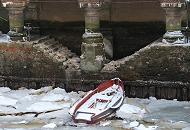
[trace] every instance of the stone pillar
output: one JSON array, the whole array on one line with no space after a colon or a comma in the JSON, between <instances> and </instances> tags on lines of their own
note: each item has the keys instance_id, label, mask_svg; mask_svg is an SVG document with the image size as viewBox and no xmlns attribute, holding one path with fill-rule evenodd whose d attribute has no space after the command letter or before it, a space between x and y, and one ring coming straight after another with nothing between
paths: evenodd
<instances>
[{"instance_id":1,"label":"stone pillar","mask_svg":"<svg viewBox=\"0 0 190 130\"><path fill-rule=\"evenodd\" d=\"M12 39L16 38L16 39L23 36L24 20L24 10L26 5L26 1L25 0L21 0L13 1L13 2L9 0L4 0L3 2L5 3L5 7L8 9L9 13L9 24L10 32L9 30L8 35L10 35Z\"/></svg>"},{"instance_id":2,"label":"stone pillar","mask_svg":"<svg viewBox=\"0 0 190 130\"><path fill-rule=\"evenodd\" d=\"M161 7L165 10L166 14L166 32L163 36L163 40L161 40L165 43L177 43L175 44L185 43L185 38L181 31L182 27L181 26L182 17L184 12L185 6L185 1L181 0L161 0Z\"/></svg>"},{"instance_id":3,"label":"stone pillar","mask_svg":"<svg viewBox=\"0 0 190 130\"><path fill-rule=\"evenodd\" d=\"M100 26L100 19L99 12L100 14L99 10L101 9L97 8L85 8L85 32L91 32L96 33L94 32L99 32Z\"/></svg>"},{"instance_id":4,"label":"stone pillar","mask_svg":"<svg viewBox=\"0 0 190 130\"><path fill-rule=\"evenodd\" d=\"M99 21L100 16L99 15L102 3L98 0L101 3L86 2L88 1L82 2L84 1L79 1L80 7L84 7L85 11L85 32L83 35L83 41L81 47L81 69L86 72L97 72L101 70L104 64L105 58L105 52L103 40L103 35L99 32L100 26L100 19Z\"/></svg>"}]
</instances>

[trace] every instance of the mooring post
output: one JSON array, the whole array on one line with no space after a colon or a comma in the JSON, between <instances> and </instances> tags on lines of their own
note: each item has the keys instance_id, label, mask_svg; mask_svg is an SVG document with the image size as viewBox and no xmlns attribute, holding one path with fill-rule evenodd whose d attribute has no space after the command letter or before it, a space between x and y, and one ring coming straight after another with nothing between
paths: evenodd
<instances>
[{"instance_id":1,"label":"mooring post","mask_svg":"<svg viewBox=\"0 0 190 130\"><path fill-rule=\"evenodd\" d=\"M9 13L9 25L10 31L8 32L8 36L9 34L14 41L14 38L18 39L22 37L23 36L24 20L24 10L26 6L27 2L26 0L17 0L13 1L9 0L3 0L4 6L8 9Z\"/></svg>"},{"instance_id":2,"label":"mooring post","mask_svg":"<svg viewBox=\"0 0 190 130\"><path fill-rule=\"evenodd\" d=\"M182 27L181 26L182 17L184 13L185 9L185 0L160 0L161 6L164 9L166 13L166 32L163 36L163 38L162 42L167 43L174 43L178 44L181 43L185 43L185 38L181 31Z\"/></svg>"},{"instance_id":3,"label":"mooring post","mask_svg":"<svg viewBox=\"0 0 190 130\"><path fill-rule=\"evenodd\" d=\"M101 70L105 61L105 50L103 42L103 36L100 32L99 30L100 28L100 18L99 13L100 15L100 10L104 1L102 0L79 0L79 2L80 8L84 8L85 12L85 32L83 35L83 41L81 47L81 69L86 72L97 72Z\"/></svg>"}]
</instances>

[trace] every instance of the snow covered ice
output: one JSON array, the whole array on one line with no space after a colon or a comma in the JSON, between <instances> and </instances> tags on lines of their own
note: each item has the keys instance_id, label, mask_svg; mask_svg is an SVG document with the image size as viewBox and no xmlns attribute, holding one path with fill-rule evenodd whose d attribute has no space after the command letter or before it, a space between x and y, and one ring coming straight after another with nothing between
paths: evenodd
<instances>
[{"instance_id":1,"label":"snow covered ice","mask_svg":"<svg viewBox=\"0 0 190 130\"><path fill-rule=\"evenodd\" d=\"M86 125L76 124L72 122L72 119L68 112L70 107L86 93L84 92L73 92L67 93L64 89L58 88L52 89L54 87L50 86L36 90L30 89L10 90L9 88L3 87L0 88L0 130L6 128L3 130L12 130L19 129L21 130L26 128L35 129L53 129L84 130L91 129L97 130L101 128L101 130L124 130L128 129L135 130L147 130L172 129L179 129L188 130L190 127L190 102L181 102L174 100L169 101L164 99L158 100L152 97L148 99L128 98L126 97L124 102L122 106L110 117L106 120L101 120L100 124L92 125L93 126Z\"/></svg>"},{"instance_id":2,"label":"snow covered ice","mask_svg":"<svg viewBox=\"0 0 190 130\"><path fill-rule=\"evenodd\" d=\"M6 34L2 34L1 30L0 32L0 42L3 43L10 43L11 41L10 36L9 36Z\"/></svg>"}]
</instances>

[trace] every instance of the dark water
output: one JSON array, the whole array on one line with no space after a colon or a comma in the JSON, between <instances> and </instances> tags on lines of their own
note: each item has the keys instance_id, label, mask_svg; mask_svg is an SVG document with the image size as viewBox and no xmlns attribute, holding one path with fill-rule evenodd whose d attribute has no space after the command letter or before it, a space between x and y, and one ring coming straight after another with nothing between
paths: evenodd
<instances>
[{"instance_id":1,"label":"dark water","mask_svg":"<svg viewBox=\"0 0 190 130\"><path fill-rule=\"evenodd\" d=\"M112 43L113 44L114 58L116 60L130 55L142 48L161 37L164 34L165 30L165 26L164 22L108 22L102 21L101 24L101 30L100 30L103 34L105 38L109 39ZM78 22L69 22L65 23L55 22L42 21L38 21L38 25L39 25L41 29L40 30L41 34L51 34L58 38L61 42L63 44L73 51L74 52L80 55L81 51L82 34L84 33L84 21ZM37 21L33 21L34 24Z\"/></svg>"}]
</instances>

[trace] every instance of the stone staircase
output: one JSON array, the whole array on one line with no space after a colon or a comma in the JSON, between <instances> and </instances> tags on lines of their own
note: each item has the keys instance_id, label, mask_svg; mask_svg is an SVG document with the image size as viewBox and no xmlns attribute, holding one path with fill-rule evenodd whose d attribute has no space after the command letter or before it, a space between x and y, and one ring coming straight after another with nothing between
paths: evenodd
<instances>
[{"instance_id":1,"label":"stone staircase","mask_svg":"<svg viewBox=\"0 0 190 130\"><path fill-rule=\"evenodd\" d=\"M63 69L69 69L76 70L80 69L80 60L79 56L78 56L62 44L54 38L53 38L49 36L45 36L33 42L33 47L42 52L47 57L53 60L53 62L54 62L62 64Z\"/></svg>"}]
</instances>

